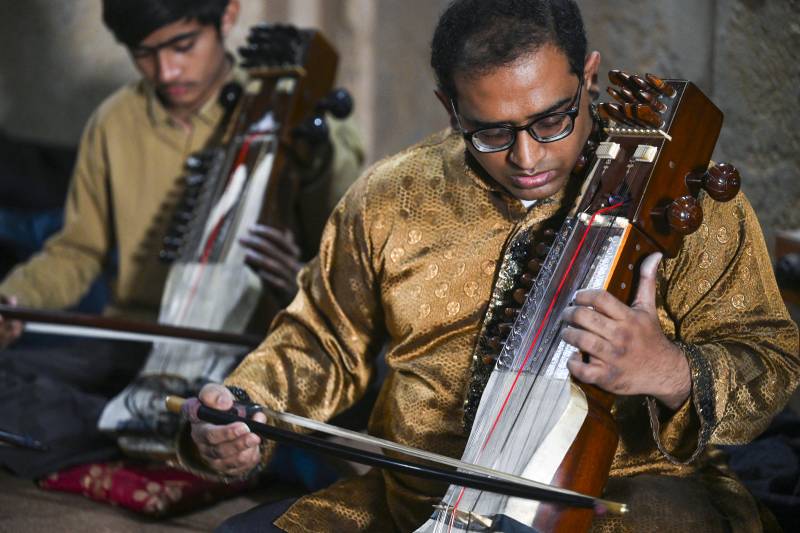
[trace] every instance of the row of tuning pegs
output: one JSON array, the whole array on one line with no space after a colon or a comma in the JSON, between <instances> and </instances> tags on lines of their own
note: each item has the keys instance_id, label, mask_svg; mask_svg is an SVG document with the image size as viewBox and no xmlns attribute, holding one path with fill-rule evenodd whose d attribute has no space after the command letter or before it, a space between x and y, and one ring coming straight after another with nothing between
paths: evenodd
<instances>
[{"instance_id":1,"label":"row of tuning pegs","mask_svg":"<svg viewBox=\"0 0 800 533\"><path fill-rule=\"evenodd\" d=\"M326 141L329 137L329 128L325 117L325 113L329 113L337 119L343 119L351 114L354 106L352 97L346 89L338 88L329 92L328 95L318 102L312 115L294 129L293 133L295 137L300 137L310 144L314 145Z\"/></svg>"},{"instance_id":2,"label":"row of tuning pegs","mask_svg":"<svg viewBox=\"0 0 800 533\"><path fill-rule=\"evenodd\" d=\"M162 241L162 248L159 254L160 260L167 263L172 262L178 258L182 247L193 222L199 205L202 201L203 187L216 155L213 150L205 150L192 154L185 162L184 190L181 200L176 207L166 233Z\"/></svg>"},{"instance_id":3,"label":"row of tuning pegs","mask_svg":"<svg viewBox=\"0 0 800 533\"><path fill-rule=\"evenodd\" d=\"M610 82L617 87L608 87L607 91L617 101L598 104L598 111L603 118L617 122L621 124L638 128L659 129L664 125L663 115L669 109L663 100L673 98L677 91L662 79L652 74L646 74L644 78L638 75L615 69L610 71L608 75Z\"/></svg>"},{"instance_id":4,"label":"row of tuning pegs","mask_svg":"<svg viewBox=\"0 0 800 533\"><path fill-rule=\"evenodd\" d=\"M483 365L493 365L505 340L510 332L524 302L538 275L554 241L556 233L553 229L547 228L540 233L539 240L531 244L526 258L524 272L519 276L517 287L513 289L507 302L500 312L494 324L488 328L484 343L491 353L483 354Z\"/></svg>"},{"instance_id":5,"label":"row of tuning pegs","mask_svg":"<svg viewBox=\"0 0 800 533\"><path fill-rule=\"evenodd\" d=\"M248 68L265 66L272 67L286 65L297 65L302 63L303 34L296 27L288 25L276 25L260 24L252 28L248 36L246 45L238 49L243 61L244 66Z\"/></svg>"},{"instance_id":6,"label":"row of tuning pegs","mask_svg":"<svg viewBox=\"0 0 800 533\"><path fill-rule=\"evenodd\" d=\"M693 233L702 225L703 213L699 202L694 195L701 189L705 190L708 195L716 201L725 202L734 198L740 190L741 180L738 170L731 164L721 163L712 166L705 172L701 173L689 174L685 180L691 194L676 199L664 207L653 210L652 214L655 218L664 217L672 230L682 235Z\"/></svg>"}]
</instances>

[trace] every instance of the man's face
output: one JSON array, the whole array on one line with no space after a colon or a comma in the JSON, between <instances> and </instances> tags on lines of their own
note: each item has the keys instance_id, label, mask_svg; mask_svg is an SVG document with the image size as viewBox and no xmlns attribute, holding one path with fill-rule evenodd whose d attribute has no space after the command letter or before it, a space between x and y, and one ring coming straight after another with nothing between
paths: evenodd
<instances>
[{"instance_id":1,"label":"man's face","mask_svg":"<svg viewBox=\"0 0 800 533\"><path fill-rule=\"evenodd\" d=\"M227 71L227 63L223 42L217 29L211 25L202 25L195 20L182 20L163 26L149 35L137 46L130 50L136 67L146 80L152 83L165 106L171 110L179 112L191 112L201 107L216 91Z\"/></svg>"},{"instance_id":2,"label":"man's face","mask_svg":"<svg viewBox=\"0 0 800 533\"><path fill-rule=\"evenodd\" d=\"M545 113L568 110L574 101L580 80L570 69L566 55L555 46L545 45L536 51L521 57L509 66L500 67L486 74L470 77L457 74L454 79L458 97L456 106L462 127L467 131L490 126L506 125L521 126ZM594 53L587 62L583 75L583 86L578 113L572 133L563 139L548 143L541 143L533 139L527 131L519 131L514 144L506 150L493 153L481 153L468 141L467 148L488 174L518 199L535 200L547 198L563 188L591 130L588 89L596 71L600 56Z\"/></svg>"}]
</instances>

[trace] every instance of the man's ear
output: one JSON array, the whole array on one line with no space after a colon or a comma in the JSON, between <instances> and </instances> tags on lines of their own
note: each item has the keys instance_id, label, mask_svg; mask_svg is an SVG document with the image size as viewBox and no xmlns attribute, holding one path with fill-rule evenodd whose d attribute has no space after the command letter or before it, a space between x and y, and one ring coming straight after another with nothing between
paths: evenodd
<instances>
[{"instance_id":1,"label":"man's ear","mask_svg":"<svg viewBox=\"0 0 800 533\"><path fill-rule=\"evenodd\" d=\"M588 94L591 96L592 100L599 98L599 91L600 91L598 78L598 74L601 58L599 51L593 51L588 54L585 62L583 75L584 77L584 83L587 89Z\"/></svg>"},{"instance_id":2,"label":"man's ear","mask_svg":"<svg viewBox=\"0 0 800 533\"><path fill-rule=\"evenodd\" d=\"M434 92L437 98L447 113L449 117L451 129L458 130L458 125L457 120L453 113L453 109L450 97L445 94L440 88L436 88Z\"/></svg>"},{"instance_id":3,"label":"man's ear","mask_svg":"<svg viewBox=\"0 0 800 533\"><path fill-rule=\"evenodd\" d=\"M230 32L237 22L240 11L240 4L239 0L229 0L221 19L220 24L220 30L222 37L226 37Z\"/></svg>"}]
</instances>

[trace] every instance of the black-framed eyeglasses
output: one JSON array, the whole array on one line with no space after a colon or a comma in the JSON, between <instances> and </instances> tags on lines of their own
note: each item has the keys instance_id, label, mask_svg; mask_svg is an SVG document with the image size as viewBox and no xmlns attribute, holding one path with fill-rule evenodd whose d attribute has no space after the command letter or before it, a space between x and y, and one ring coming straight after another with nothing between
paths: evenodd
<instances>
[{"instance_id":1,"label":"black-framed eyeglasses","mask_svg":"<svg viewBox=\"0 0 800 533\"><path fill-rule=\"evenodd\" d=\"M568 110L550 113L537 117L525 125L521 126L503 125L480 128L470 131L464 130L460 117L451 98L450 103L460 131L466 140L470 142L477 151L484 153L491 153L507 150L513 146L520 131L527 131L533 139L541 143L550 143L564 138L571 134L574 128L574 122L579 113L579 109L583 82L583 78L579 76L579 86Z\"/></svg>"}]
</instances>

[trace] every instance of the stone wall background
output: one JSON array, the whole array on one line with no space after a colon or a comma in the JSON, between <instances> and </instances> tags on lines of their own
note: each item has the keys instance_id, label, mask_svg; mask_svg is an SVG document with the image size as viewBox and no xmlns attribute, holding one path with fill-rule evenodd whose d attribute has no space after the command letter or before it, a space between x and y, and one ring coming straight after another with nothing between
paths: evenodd
<instances>
[{"instance_id":1,"label":"stone wall background","mask_svg":"<svg viewBox=\"0 0 800 533\"><path fill-rule=\"evenodd\" d=\"M800 48L800 0L639 0L580 0L591 45L603 54L603 71L613 67L691 79L714 100L726 116L715 159L736 164L744 177L744 187L765 227L769 241L775 228L800 228L800 112L800 63L795 58ZM438 14L448 2L442 0L242 0L243 14L229 42L233 48L243 41L248 25L266 19L321 27L341 52L340 84L350 88L356 99L356 117L364 134L371 162L395 151L446 125L446 116L433 95L433 83L428 64L428 43ZM0 128L11 134L61 144L76 144L85 120L97 104L118 85L136 77L126 53L101 25L99 0L7 2L0 26Z\"/></svg>"}]
</instances>

